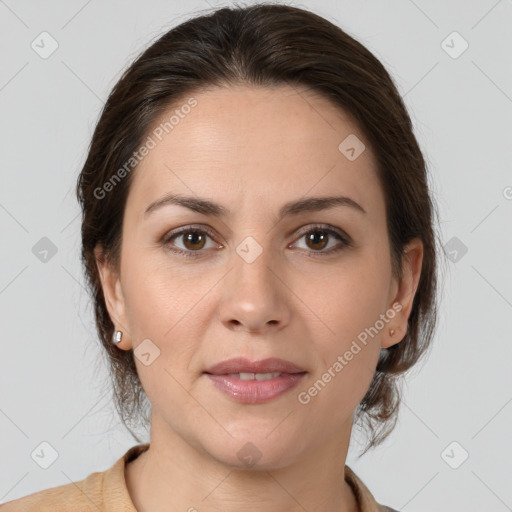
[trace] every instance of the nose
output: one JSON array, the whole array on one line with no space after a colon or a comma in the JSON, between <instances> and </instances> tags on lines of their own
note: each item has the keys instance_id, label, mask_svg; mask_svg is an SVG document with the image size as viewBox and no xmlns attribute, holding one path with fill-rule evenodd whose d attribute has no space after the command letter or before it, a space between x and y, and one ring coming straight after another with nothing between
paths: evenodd
<instances>
[{"instance_id":1,"label":"nose","mask_svg":"<svg viewBox=\"0 0 512 512\"><path fill-rule=\"evenodd\" d=\"M223 281L223 288L219 306L219 317L226 328L236 331L246 331L252 333L266 334L283 329L289 323L290 315L291 293L287 286L285 277L276 264L272 264L272 258L270 252L264 250L254 261L246 260L237 253L233 255L233 267Z\"/></svg>"}]
</instances>

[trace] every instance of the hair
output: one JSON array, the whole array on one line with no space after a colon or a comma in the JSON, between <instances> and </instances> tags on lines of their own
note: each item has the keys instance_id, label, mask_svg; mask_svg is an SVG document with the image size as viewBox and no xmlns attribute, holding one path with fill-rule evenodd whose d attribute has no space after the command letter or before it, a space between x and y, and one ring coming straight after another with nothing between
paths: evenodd
<instances>
[{"instance_id":1,"label":"hair","mask_svg":"<svg viewBox=\"0 0 512 512\"><path fill-rule=\"evenodd\" d=\"M149 421L143 410L147 399L138 376L132 350L119 350L112 340L114 325L107 311L94 251L98 245L113 268L119 269L123 214L134 171L121 173L160 115L190 95L210 88L240 85L263 87L286 85L306 88L331 100L332 104L351 114L370 143L377 161L377 174L384 193L393 275L401 279L403 247L416 236L422 240L424 249L421 273L404 339L381 353L371 385L355 412L354 418L367 434L368 443L363 453L381 443L395 427L401 398L398 377L415 365L431 346L437 319L437 278L435 218L437 214L429 191L426 163L414 134L410 117L391 77L381 63L370 51L339 27L318 15L297 7L262 3L247 7L225 7L190 19L167 31L139 55L124 72L113 88L103 108L93 134L86 159L78 178L76 192L82 211L82 236L81 257L88 288L93 300L96 326L101 344L107 353L116 409L123 424L140 443L129 425ZM119 178L114 192L104 193L117 170Z\"/></svg>"}]
</instances>

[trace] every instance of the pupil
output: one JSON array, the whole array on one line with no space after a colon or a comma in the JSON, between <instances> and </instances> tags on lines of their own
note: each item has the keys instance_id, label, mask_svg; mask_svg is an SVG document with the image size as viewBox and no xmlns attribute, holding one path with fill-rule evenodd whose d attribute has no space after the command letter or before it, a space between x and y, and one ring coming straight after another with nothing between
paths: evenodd
<instances>
[{"instance_id":1,"label":"pupil","mask_svg":"<svg viewBox=\"0 0 512 512\"><path fill-rule=\"evenodd\" d=\"M325 232L317 231L309 234L308 241L312 243L313 246L320 244L320 247L312 247L315 249L321 249L325 247L328 237ZM185 244L194 246L201 242L201 237L203 244L198 248L202 248L204 244L204 239L201 233L195 232L189 232L185 237ZM198 236L199 240L196 238Z\"/></svg>"},{"instance_id":2,"label":"pupil","mask_svg":"<svg viewBox=\"0 0 512 512\"><path fill-rule=\"evenodd\" d=\"M185 243L187 246L190 242L192 246L193 246L197 244L196 236L197 237L202 238L202 234L195 232L190 232L192 233L188 233L185 237ZM200 248L202 248L202 245L204 245L204 237L203 239L203 243ZM198 247L191 247L193 248L197 248Z\"/></svg>"},{"instance_id":3,"label":"pupil","mask_svg":"<svg viewBox=\"0 0 512 512\"><path fill-rule=\"evenodd\" d=\"M316 231L316 232L310 234L310 235L308 239L314 243L312 244L316 244L319 243L317 239L318 238L322 239L321 240L320 245L321 243L321 247L317 247L317 249L322 249L326 244L327 237L325 233L320 231ZM320 233L320 235L317 234Z\"/></svg>"}]
</instances>

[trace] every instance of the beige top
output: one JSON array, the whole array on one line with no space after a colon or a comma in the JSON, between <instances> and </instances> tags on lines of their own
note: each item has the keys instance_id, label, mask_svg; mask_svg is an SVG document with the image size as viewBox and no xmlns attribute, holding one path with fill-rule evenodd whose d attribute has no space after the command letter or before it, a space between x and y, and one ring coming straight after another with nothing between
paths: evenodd
<instances>
[{"instance_id":1,"label":"beige top","mask_svg":"<svg viewBox=\"0 0 512 512\"><path fill-rule=\"evenodd\" d=\"M126 485L125 474L125 465L149 448L149 443L132 447L123 455L106 471L92 473L83 480L40 491L6 503L0 506L0 512L99 512L137 512L132 502ZM345 478L353 490L359 505L360 512L397 512L390 508L379 505L365 485L348 466L345 466Z\"/></svg>"}]
</instances>

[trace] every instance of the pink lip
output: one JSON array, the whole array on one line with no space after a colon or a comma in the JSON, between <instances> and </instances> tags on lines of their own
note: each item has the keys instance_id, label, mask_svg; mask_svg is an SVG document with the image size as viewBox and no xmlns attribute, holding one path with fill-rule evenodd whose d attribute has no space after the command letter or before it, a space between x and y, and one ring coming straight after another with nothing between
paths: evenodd
<instances>
[{"instance_id":1,"label":"pink lip","mask_svg":"<svg viewBox=\"0 0 512 512\"><path fill-rule=\"evenodd\" d=\"M306 372L301 373L289 374L284 374L277 377L262 381L254 380L243 380L225 375L220 375L206 374L216 387L238 402L250 404L256 404L266 402L283 394L298 384L306 374Z\"/></svg>"},{"instance_id":2,"label":"pink lip","mask_svg":"<svg viewBox=\"0 0 512 512\"><path fill-rule=\"evenodd\" d=\"M252 362L245 358L237 357L221 362L205 370L205 373L217 375L225 375L243 372L252 373L267 373L278 372L292 374L305 372L305 370L296 365L292 362L277 358L269 358L258 361Z\"/></svg>"},{"instance_id":3,"label":"pink lip","mask_svg":"<svg viewBox=\"0 0 512 512\"><path fill-rule=\"evenodd\" d=\"M288 361L277 358L268 358L263 360L252 362L244 358L234 358L214 365L204 372L217 388L238 402L253 404L266 402L283 394L298 384L307 373L304 369ZM280 376L265 380L241 380L232 374L245 373L268 373L281 372Z\"/></svg>"}]
</instances>

